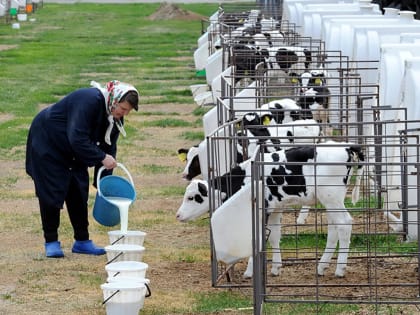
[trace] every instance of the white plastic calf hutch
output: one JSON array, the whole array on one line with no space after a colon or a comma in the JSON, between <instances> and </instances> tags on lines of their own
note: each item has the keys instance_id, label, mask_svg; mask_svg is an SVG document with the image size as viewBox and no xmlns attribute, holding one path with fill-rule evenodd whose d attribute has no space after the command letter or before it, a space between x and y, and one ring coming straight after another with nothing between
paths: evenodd
<instances>
[{"instance_id":1,"label":"white plastic calf hutch","mask_svg":"<svg viewBox=\"0 0 420 315\"><path fill-rule=\"evenodd\" d=\"M345 15L352 14L361 16L364 15L381 15L381 11L375 6L370 4L368 5L360 5L357 9L353 10L346 10L334 9L334 7L328 10L316 9L305 9L303 13L303 30L302 32L303 36L309 36L315 38L321 38L322 27L322 23L324 16L329 15L334 15L338 17L341 15Z\"/></svg>"},{"instance_id":2,"label":"white plastic calf hutch","mask_svg":"<svg viewBox=\"0 0 420 315\"><path fill-rule=\"evenodd\" d=\"M354 40L354 26L359 25L371 25L375 26L382 25L387 25L399 23L403 24L411 20L403 15L381 15L371 16L355 15L352 17L347 17L349 16L326 18L323 23L322 38L325 41L327 50L340 50L346 56L352 57Z\"/></svg>"},{"instance_id":3,"label":"white plastic calf hutch","mask_svg":"<svg viewBox=\"0 0 420 315\"><path fill-rule=\"evenodd\" d=\"M299 26L303 25L303 12L306 4L320 4L324 5L329 4L337 4L337 0L283 0L283 18L291 23L295 24ZM351 0L345 2L349 3L354 2Z\"/></svg>"}]
</instances>

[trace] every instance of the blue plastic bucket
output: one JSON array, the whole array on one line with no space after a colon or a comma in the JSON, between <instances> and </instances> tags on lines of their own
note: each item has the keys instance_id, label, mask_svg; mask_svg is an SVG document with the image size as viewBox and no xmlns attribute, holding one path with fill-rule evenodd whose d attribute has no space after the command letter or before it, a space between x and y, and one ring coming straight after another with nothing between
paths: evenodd
<instances>
[{"instance_id":1,"label":"blue plastic bucket","mask_svg":"<svg viewBox=\"0 0 420 315\"><path fill-rule=\"evenodd\" d=\"M120 223L120 217L119 208L114 204L110 202L107 198L112 197L117 197L126 198L134 201L136 197L136 194L131 176L125 168L121 164L117 164L124 169L129 177L130 181L122 177L114 175L106 176L100 179L100 175L104 168L103 166L98 172L97 192L93 209L93 216L96 221L102 225L107 226L114 226Z\"/></svg>"}]
</instances>

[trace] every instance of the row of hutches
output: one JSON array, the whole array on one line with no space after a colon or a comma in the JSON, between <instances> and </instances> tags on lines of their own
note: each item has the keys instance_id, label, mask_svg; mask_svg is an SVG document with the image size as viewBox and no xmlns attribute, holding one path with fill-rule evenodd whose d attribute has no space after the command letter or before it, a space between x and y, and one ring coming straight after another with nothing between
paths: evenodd
<instances>
[{"instance_id":1,"label":"row of hutches","mask_svg":"<svg viewBox=\"0 0 420 315\"><path fill-rule=\"evenodd\" d=\"M28 21L28 16L43 6L43 0L0 0L0 19L3 19L6 23L10 23L14 21Z\"/></svg>"},{"instance_id":2,"label":"row of hutches","mask_svg":"<svg viewBox=\"0 0 420 315\"><path fill-rule=\"evenodd\" d=\"M318 136L294 141L280 133L277 140L291 147L305 143L314 144L331 140L361 144L366 156L362 186L362 201L353 211L353 236L359 236L366 239L366 243L353 245L349 255L350 267L361 268L356 274L361 277L357 280L347 277L348 281L326 280L320 281L313 273L303 280L292 277L290 271L281 280L267 277L267 266L273 253L257 240L266 237L267 229L258 225L258 216L250 223L255 234L253 238L254 274L262 275L247 282L235 273L233 268L217 261L217 251L212 244L212 284L217 287L252 286L254 290L254 313L259 314L263 302L296 302L297 297L303 302L348 302L356 297L360 303L418 303L420 285L418 275L398 278L399 268L408 270L407 266L418 267L420 262L418 244L420 198L418 165L419 161L420 94L420 21L415 18L415 12L382 7L367 0L285 0L237 6L230 4L222 5L208 20L197 42L198 46L194 53L195 69L205 82L190 86L196 105L209 108L203 118L204 138L198 147L202 178L208 180L211 198L210 211L214 213L217 197L211 182L231 170L236 163L238 144L244 142L242 118L248 112L265 113L268 105L287 99L302 105L302 97L310 98L319 105L328 97L328 113L328 120L320 122L322 133ZM291 211L291 216L282 227L282 234L297 238L300 233L325 233L326 220L320 210L304 225L296 224L296 211ZM286 258L284 265L298 269L317 260L323 249L303 250L297 245L289 252L281 251ZM312 94L305 94L311 87L302 89L303 73L310 73L311 77L322 76L322 83L312 84ZM394 283L380 283L379 276L396 263ZM412 245L405 255L392 250L396 240ZM328 92L315 88L316 85L326 87ZM282 115L289 116L287 109L283 106ZM292 274L306 274L301 270L294 270ZM339 287L340 293L328 291ZM380 247L376 241L379 236L382 240ZM235 264L238 271L242 266ZM410 265L401 267L404 262Z\"/></svg>"}]
</instances>

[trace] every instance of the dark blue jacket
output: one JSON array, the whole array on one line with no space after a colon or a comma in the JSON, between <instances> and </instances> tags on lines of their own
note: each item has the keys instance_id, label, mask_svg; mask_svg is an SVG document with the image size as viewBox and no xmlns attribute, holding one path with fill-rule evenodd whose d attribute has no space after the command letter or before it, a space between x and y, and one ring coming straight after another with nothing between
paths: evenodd
<instances>
[{"instance_id":1,"label":"dark blue jacket","mask_svg":"<svg viewBox=\"0 0 420 315\"><path fill-rule=\"evenodd\" d=\"M28 134L26 156L26 171L34 180L36 194L42 201L53 206L62 208L72 176L76 181L84 200L88 201L88 194L89 180L88 167L96 166L95 175L107 153L115 157L117 149L116 143L119 135L118 129L114 126L111 136L111 145L105 144L104 137L108 124L104 98L101 92L95 88L82 88L71 93L55 104L43 110L37 114L32 123ZM103 177L111 172L103 172Z\"/></svg>"}]
</instances>

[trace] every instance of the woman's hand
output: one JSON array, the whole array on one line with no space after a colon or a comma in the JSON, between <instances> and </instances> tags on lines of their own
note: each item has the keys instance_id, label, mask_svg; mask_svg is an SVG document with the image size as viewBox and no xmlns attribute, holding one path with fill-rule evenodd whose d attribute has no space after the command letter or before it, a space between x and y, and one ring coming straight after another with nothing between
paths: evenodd
<instances>
[{"instance_id":1,"label":"woman's hand","mask_svg":"<svg viewBox=\"0 0 420 315\"><path fill-rule=\"evenodd\" d=\"M103 166L107 169L112 169L116 167L117 165L117 163L113 156L112 156L108 154L107 153L103 161L102 162Z\"/></svg>"}]
</instances>

